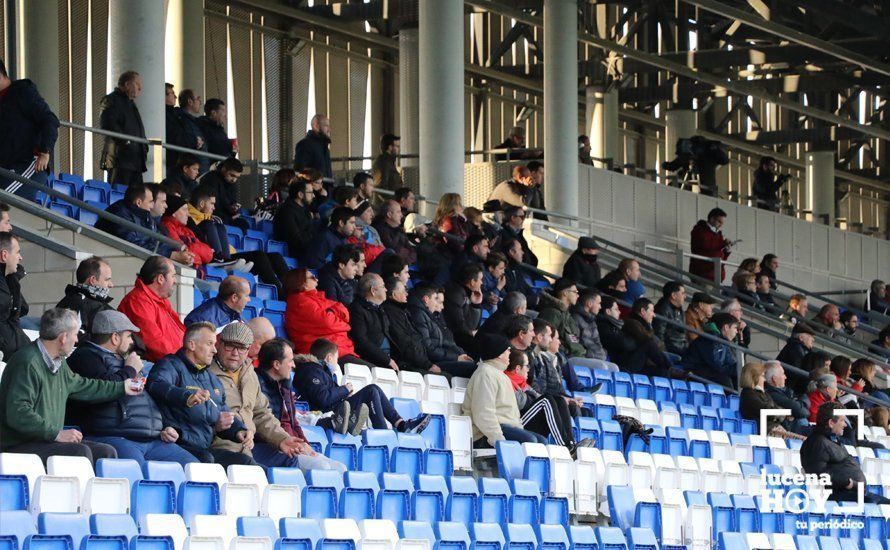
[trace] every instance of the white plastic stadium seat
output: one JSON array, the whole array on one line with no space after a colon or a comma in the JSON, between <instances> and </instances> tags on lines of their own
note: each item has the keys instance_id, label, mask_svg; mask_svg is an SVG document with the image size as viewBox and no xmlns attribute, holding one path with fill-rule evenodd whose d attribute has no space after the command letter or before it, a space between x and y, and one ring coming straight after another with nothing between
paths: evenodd
<instances>
[{"instance_id":1,"label":"white plastic stadium seat","mask_svg":"<svg viewBox=\"0 0 890 550\"><path fill-rule=\"evenodd\" d=\"M239 536L234 538L231 542L229 550L273 550L274 544L270 538L266 537L243 537Z\"/></svg>"},{"instance_id":2,"label":"white plastic stadium seat","mask_svg":"<svg viewBox=\"0 0 890 550\"><path fill-rule=\"evenodd\" d=\"M555 445L548 445L547 449L551 464L551 470L550 491L553 496L567 498L569 503L570 513L574 513L575 509L574 486L575 488L575 464L567 447Z\"/></svg>"},{"instance_id":3,"label":"white plastic stadium seat","mask_svg":"<svg viewBox=\"0 0 890 550\"><path fill-rule=\"evenodd\" d=\"M413 399L419 403L424 399L425 383L422 375L418 372L400 371L398 374L400 384L399 397L407 399Z\"/></svg>"},{"instance_id":4,"label":"white plastic stadium seat","mask_svg":"<svg viewBox=\"0 0 890 550\"><path fill-rule=\"evenodd\" d=\"M183 550L183 546L188 533L182 517L177 514L147 514L144 519L144 525L142 534L152 536L170 536L174 544L175 550Z\"/></svg>"},{"instance_id":5,"label":"white plastic stadium seat","mask_svg":"<svg viewBox=\"0 0 890 550\"><path fill-rule=\"evenodd\" d=\"M470 417L449 414L447 432L448 448L452 451L455 468L459 470L472 470L472 425Z\"/></svg>"},{"instance_id":6,"label":"white plastic stadium seat","mask_svg":"<svg viewBox=\"0 0 890 550\"><path fill-rule=\"evenodd\" d=\"M225 549L229 547L232 539L237 536L236 521L238 517L225 515L204 515L198 514L193 517L191 521L191 534L204 537L222 537Z\"/></svg>"},{"instance_id":7,"label":"white plastic stadium seat","mask_svg":"<svg viewBox=\"0 0 890 550\"><path fill-rule=\"evenodd\" d=\"M396 372L389 368L374 367L372 370L373 382L380 387L383 392L388 398L399 397L399 380L398 375Z\"/></svg>"},{"instance_id":8,"label":"white plastic stadium seat","mask_svg":"<svg viewBox=\"0 0 890 550\"><path fill-rule=\"evenodd\" d=\"M392 521L383 519L375 520L366 519L359 522L359 528L361 536L361 548L365 550L394 550L399 539L398 533L395 525Z\"/></svg>"},{"instance_id":9,"label":"white plastic stadium seat","mask_svg":"<svg viewBox=\"0 0 890 550\"><path fill-rule=\"evenodd\" d=\"M88 480L96 476L95 475L91 461L85 457L79 456L58 456L54 455L49 457L47 461L47 475L56 476L77 477L82 496L85 492Z\"/></svg>"},{"instance_id":10,"label":"white plastic stadium seat","mask_svg":"<svg viewBox=\"0 0 890 550\"><path fill-rule=\"evenodd\" d=\"M352 540L357 543L361 538L361 534L355 521L351 519L322 519L321 526L323 536L328 539L339 540Z\"/></svg>"},{"instance_id":11,"label":"white plastic stadium seat","mask_svg":"<svg viewBox=\"0 0 890 550\"><path fill-rule=\"evenodd\" d=\"M301 488L296 486L283 485L277 484L270 484L266 486L262 499L260 514L272 518L277 526L281 518L288 517L300 517L301 513Z\"/></svg>"},{"instance_id":12,"label":"white plastic stadium seat","mask_svg":"<svg viewBox=\"0 0 890 550\"><path fill-rule=\"evenodd\" d=\"M228 478L222 465L215 463L190 463L185 465L185 476L188 481L215 483L221 490L223 485L228 482Z\"/></svg>"},{"instance_id":13,"label":"white plastic stadium seat","mask_svg":"<svg viewBox=\"0 0 890 550\"><path fill-rule=\"evenodd\" d=\"M438 374L426 374L424 377L426 387L423 399L431 401L435 401L444 403L448 401L451 395L451 387L446 377Z\"/></svg>"},{"instance_id":14,"label":"white plastic stadium seat","mask_svg":"<svg viewBox=\"0 0 890 550\"><path fill-rule=\"evenodd\" d=\"M81 500L81 491L78 478L71 476L46 476L38 477L31 499L31 510L34 515L44 512L75 513L80 512Z\"/></svg>"},{"instance_id":15,"label":"white plastic stadium seat","mask_svg":"<svg viewBox=\"0 0 890 550\"><path fill-rule=\"evenodd\" d=\"M194 535L186 538L183 548L183 550L227 550L222 537L214 536L198 536Z\"/></svg>"},{"instance_id":16,"label":"white plastic stadium seat","mask_svg":"<svg viewBox=\"0 0 890 550\"><path fill-rule=\"evenodd\" d=\"M232 464L227 467L227 478L229 482L240 484L252 484L256 486L259 493L262 494L268 482L265 472L261 466Z\"/></svg>"},{"instance_id":17,"label":"white plastic stadium seat","mask_svg":"<svg viewBox=\"0 0 890 550\"><path fill-rule=\"evenodd\" d=\"M221 513L234 518L245 516L255 516L259 515L261 503L261 495L255 484L242 484L229 482L225 484L222 489L220 496L221 504Z\"/></svg>"},{"instance_id":18,"label":"white plastic stadium seat","mask_svg":"<svg viewBox=\"0 0 890 550\"><path fill-rule=\"evenodd\" d=\"M106 478L94 477L88 481L82 504L82 513L89 515L98 513L111 514L130 514L130 484L128 479L122 478Z\"/></svg>"},{"instance_id":19,"label":"white plastic stadium seat","mask_svg":"<svg viewBox=\"0 0 890 550\"><path fill-rule=\"evenodd\" d=\"M599 450L594 448L578 448L577 453L577 458L575 462L575 509L578 514L596 515L597 511L597 498L600 482L599 472L603 467ZM599 464L595 459L599 458Z\"/></svg>"},{"instance_id":20,"label":"white plastic stadium seat","mask_svg":"<svg viewBox=\"0 0 890 550\"><path fill-rule=\"evenodd\" d=\"M33 494L37 478L47 474L40 456L34 454L12 453L0 453L0 475L24 475L28 480L30 494Z\"/></svg>"},{"instance_id":21,"label":"white plastic stadium seat","mask_svg":"<svg viewBox=\"0 0 890 550\"><path fill-rule=\"evenodd\" d=\"M646 399L637 399L636 404L639 411L639 421L645 425L660 425L661 417L658 411L656 403L654 401Z\"/></svg>"},{"instance_id":22,"label":"white plastic stadium seat","mask_svg":"<svg viewBox=\"0 0 890 550\"><path fill-rule=\"evenodd\" d=\"M354 392L357 392L374 381L370 370L367 366L353 363L347 363L345 366L344 374L341 385L344 385L348 383L352 384Z\"/></svg>"}]
</instances>

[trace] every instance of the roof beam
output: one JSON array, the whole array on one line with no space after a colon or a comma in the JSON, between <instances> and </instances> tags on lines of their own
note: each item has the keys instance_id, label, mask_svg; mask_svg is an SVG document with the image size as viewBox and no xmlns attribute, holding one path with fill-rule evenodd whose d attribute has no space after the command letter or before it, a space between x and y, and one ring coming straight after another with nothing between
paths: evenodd
<instances>
[{"instance_id":1,"label":"roof beam","mask_svg":"<svg viewBox=\"0 0 890 550\"><path fill-rule=\"evenodd\" d=\"M704 82L737 94L753 96L798 113L804 114L816 119L855 129L867 135L890 141L890 131L868 125L818 109L803 105L795 101L765 92L761 89L748 83L734 82L724 77L691 69L683 65L663 59L657 55L637 50L579 30L579 42L623 55L695 81ZM543 28L542 18L528 14L488 0L465 0L468 4L513 18L519 21Z\"/></svg>"},{"instance_id":2,"label":"roof beam","mask_svg":"<svg viewBox=\"0 0 890 550\"><path fill-rule=\"evenodd\" d=\"M682 0L685 2L711 12L746 24L762 31L814 49L862 67L885 75L890 76L890 66L848 49L777 23L770 21L751 13L722 3L714 0Z\"/></svg>"}]
</instances>

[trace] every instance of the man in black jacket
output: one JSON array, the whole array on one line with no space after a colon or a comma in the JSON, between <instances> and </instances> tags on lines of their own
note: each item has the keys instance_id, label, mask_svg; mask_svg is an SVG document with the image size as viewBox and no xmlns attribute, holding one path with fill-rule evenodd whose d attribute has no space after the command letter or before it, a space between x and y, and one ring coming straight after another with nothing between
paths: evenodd
<instances>
[{"instance_id":1,"label":"man in black jacket","mask_svg":"<svg viewBox=\"0 0 890 550\"><path fill-rule=\"evenodd\" d=\"M654 306L651 301L645 298L639 298L632 305L630 315L624 320L623 333L635 345L620 357L614 358L623 371L650 376L670 377L671 363L660 347L652 329L651 323L654 318Z\"/></svg>"},{"instance_id":2,"label":"man in black jacket","mask_svg":"<svg viewBox=\"0 0 890 550\"><path fill-rule=\"evenodd\" d=\"M838 441L847 425L846 415L836 413L844 406L835 402L828 402L819 407L816 417L816 426L811 434L804 442L800 449L801 467L806 474L827 474L831 480L831 500L839 502L857 502L859 485L866 485L866 478L855 458L850 455L843 444ZM864 503L890 504L890 499L864 490Z\"/></svg>"},{"instance_id":3,"label":"man in black jacket","mask_svg":"<svg viewBox=\"0 0 890 550\"><path fill-rule=\"evenodd\" d=\"M20 246L18 239L9 232L0 232L0 266L5 274L0 280L0 350L4 361L8 362L11 356L20 348L30 343L30 339L26 336L19 323L21 317L26 316L29 310L27 302L22 294L20 281L25 275L24 270L19 270L19 265L22 259Z\"/></svg>"},{"instance_id":4,"label":"man in black jacket","mask_svg":"<svg viewBox=\"0 0 890 550\"><path fill-rule=\"evenodd\" d=\"M354 344L356 353L364 359L378 366L391 368L395 371L400 371L399 366L393 358L393 350L392 339L389 332L390 327L387 319L380 307L386 298L386 288L383 280L378 274L368 273L359 280L356 298L349 307L351 328L349 335Z\"/></svg>"},{"instance_id":5,"label":"man in black jacket","mask_svg":"<svg viewBox=\"0 0 890 550\"><path fill-rule=\"evenodd\" d=\"M588 288L594 288L601 279L601 273L600 268L597 262L598 250L598 245L593 237L587 237L585 236L578 239L578 248L573 252L564 265L563 270L563 277L576 281L580 284Z\"/></svg>"},{"instance_id":6,"label":"man in black jacket","mask_svg":"<svg viewBox=\"0 0 890 550\"><path fill-rule=\"evenodd\" d=\"M311 121L311 129L303 139L298 142L295 148L294 165L295 170L301 170L305 168L314 168L320 171L325 178L333 178L329 146L331 142L330 135L330 119L324 114L315 114Z\"/></svg>"},{"instance_id":7,"label":"man in black jacket","mask_svg":"<svg viewBox=\"0 0 890 550\"><path fill-rule=\"evenodd\" d=\"M454 280L447 285L445 289L444 318L447 325L454 335L455 340L462 348L473 350L473 339L479 327L481 316L483 269L479 264L466 264L455 276Z\"/></svg>"},{"instance_id":8,"label":"man in black jacket","mask_svg":"<svg viewBox=\"0 0 890 550\"><path fill-rule=\"evenodd\" d=\"M430 360L436 363L449 362L472 362L472 358L456 343L451 332L445 324L441 314L444 302L444 293L441 288L428 283L422 283L414 287L408 300L408 308L411 319L420 336L420 340Z\"/></svg>"},{"instance_id":9,"label":"man in black jacket","mask_svg":"<svg viewBox=\"0 0 890 550\"><path fill-rule=\"evenodd\" d=\"M397 160L400 150L400 137L393 134L384 134L380 140L380 153L375 160L372 166L372 173L376 187L389 190L394 191L402 187L402 177L397 165Z\"/></svg>"},{"instance_id":10,"label":"man in black jacket","mask_svg":"<svg viewBox=\"0 0 890 550\"><path fill-rule=\"evenodd\" d=\"M186 143L191 143L185 147L193 148L204 152L208 152L208 147L202 131L199 125L199 118L202 112L201 108L202 104L201 98L193 89L185 89L179 92L178 101L179 105L176 109L176 113L179 118L183 128ZM199 163L199 173L203 174L208 171L211 161L208 157L201 156L197 156Z\"/></svg>"},{"instance_id":11,"label":"man in black jacket","mask_svg":"<svg viewBox=\"0 0 890 550\"><path fill-rule=\"evenodd\" d=\"M108 290L113 287L111 268L105 260L97 255L84 260L79 264L75 274L77 283L66 287L65 296L55 307L73 310L79 315L81 322L81 330L77 337L79 343L91 340L94 317L100 312L114 309L109 305L112 299L108 294Z\"/></svg>"},{"instance_id":12,"label":"man in black jacket","mask_svg":"<svg viewBox=\"0 0 890 550\"><path fill-rule=\"evenodd\" d=\"M144 125L135 102L142 90L142 79L137 71L126 71L119 77L117 88L103 98L100 105L100 125L102 129L145 139ZM135 183L142 183L147 161L148 145L125 139L106 137L102 153L101 168L110 172L109 182L128 185Z\"/></svg>"},{"instance_id":13,"label":"man in black jacket","mask_svg":"<svg viewBox=\"0 0 890 550\"><path fill-rule=\"evenodd\" d=\"M322 266L318 273L318 290L323 291L328 299L340 302L348 307L355 301L357 284L355 280L358 270L358 265L361 258L361 252L359 248L353 245L345 244L334 249L331 261Z\"/></svg>"},{"instance_id":14,"label":"man in black jacket","mask_svg":"<svg viewBox=\"0 0 890 550\"><path fill-rule=\"evenodd\" d=\"M779 361L799 368L803 368L804 357L813 349L814 339L814 331L806 322L800 322L795 325L787 342L776 358ZM793 389L799 393L805 393L808 382L808 377L792 373L789 377Z\"/></svg>"},{"instance_id":15,"label":"man in black jacket","mask_svg":"<svg viewBox=\"0 0 890 550\"><path fill-rule=\"evenodd\" d=\"M688 345L684 328L685 324L683 310L686 294L685 286L679 281L668 281L663 287L663 297L655 304L655 313L661 316L675 321L679 326L671 324L656 318L652 324L655 335L664 345L666 351L680 356L685 352Z\"/></svg>"},{"instance_id":16,"label":"man in black jacket","mask_svg":"<svg viewBox=\"0 0 890 550\"><path fill-rule=\"evenodd\" d=\"M59 121L40 94L32 81L27 79L12 81L9 77L4 63L0 59L0 137L0 166L45 185L49 172L50 158L58 136ZM29 199L36 197L37 190L29 186L0 176L0 187Z\"/></svg>"},{"instance_id":17,"label":"man in black jacket","mask_svg":"<svg viewBox=\"0 0 890 550\"><path fill-rule=\"evenodd\" d=\"M227 118L227 111L225 103L221 100L216 98L211 98L206 101L204 108L205 115L197 119L197 124L203 136L208 152L226 157L234 157L237 153L237 145L230 140L226 132L225 125Z\"/></svg>"},{"instance_id":18,"label":"man in black jacket","mask_svg":"<svg viewBox=\"0 0 890 550\"><path fill-rule=\"evenodd\" d=\"M170 426L164 427L160 409L148 393L142 392L137 395L126 395L115 401L97 404L86 404L70 401L66 417L69 424L77 425L88 440L111 445L118 452L118 458L135 460L141 465L148 460L172 461L183 465L199 461L194 456L176 444L179 434ZM86 378L113 381L123 381L141 376L142 362L133 350L133 334L140 331L124 314L114 310L108 310L97 313L93 322L94 331L92 340L79 346L68 359L68 364L72 371Z\"/></svg>"},{"instance_id":19,"label":"man in black jacket","mask_svg":"<svg viewBox=\"0 0 890 550\"><path fill-rule=\"evenodd\" d=\"M287 243L289 252L291 257L302 258L309 244L316 237L316 230L310 206L314 196L312 182L298 179L289 186L288 199L280 206L273 219L273 232L274 238Z\"/></svg>"},{"instance_id":20,"label":"man in black jacket","mask_svg":"<svg viewBox=\"0 0 890 550\"><path fill-rule=\"evenodd\" d=\"M501 232L501 241L506 242L510 239L518 240L522 246L524 263L534 266L538 266L538 258L531 250L523 234L523 226L526 215L524 207L508 206L504 211L504 223Z\"/></svg>"},{"instance_id":21,"label":"man in black jacket","mask_svg":"<svg viewBox=\"0 0 890 550\"><path fill-rule=\"evenodd\" d=\"M205 185L212 190L216 200L214 215L220 218L224 224L238 227L245 231L250 228L249 223L241 216L241 204L238 202L236 184L244 169L243 164L236 158L230 157L218 164L215 170L210 171L199 180L201 185Z\"/></svg>"},{"instance_id":22,"label":"man in black jacket","mask_svg":"<svg viewBox=\"0 0 890 550\"><path fill-rule=\"evenodd\" d=\"M383 245L392 250L401 257L409 265L414 265L418 261L416 246L417 241L410 239L403 226L403 214L399 203L393 200L385 200L382 205L377 217L372 226L377 230Z\"/></svg>"}]
</instances>

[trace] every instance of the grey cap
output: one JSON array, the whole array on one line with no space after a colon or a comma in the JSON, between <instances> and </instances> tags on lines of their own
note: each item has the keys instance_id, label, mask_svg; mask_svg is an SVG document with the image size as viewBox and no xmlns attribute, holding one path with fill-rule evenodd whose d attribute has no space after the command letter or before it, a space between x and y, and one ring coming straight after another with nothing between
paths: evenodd
<instances>
[{"instance_id":1,"label":"grey cap","mask_svg":"<svg viewBox=\"0 0 890 550\"><path fill-rule=\"evenodd\" d=\"M92 330L92 334L112 334L126 331L137 332L141 331L128 318L125 314L115 310L106 310L98 313L93 317Z\"/></svg>"}]
</instances>

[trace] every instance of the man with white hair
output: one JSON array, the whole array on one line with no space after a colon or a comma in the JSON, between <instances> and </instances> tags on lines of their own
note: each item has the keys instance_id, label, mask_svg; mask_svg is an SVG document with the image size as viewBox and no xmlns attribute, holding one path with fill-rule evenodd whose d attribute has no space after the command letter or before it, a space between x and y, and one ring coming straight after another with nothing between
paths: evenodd
<instances>
[{"instance_id":1,"label":"man with white hair","mask_svg":"<svg viewBox=\"0 0 890 550\"><path fill-rule=\"evenodd\" d=\"M94 462L102 458L117 458L117 453L112 446L83 439L83 434L76 428L64 429L65 410L68 399L88 403L101 403L117 400L125 395L134 396L143 392L142 382L132 379L117 381L90 379L75 375L68 366L66 360L73 352L81 324L77 315L72 310L53 308L44 312L40 320L39 338L21 349L10 358L0 382L0 431L3 435L0 451L7 452L37 454L45 462L51 455L82 456Z\"/></svg>"},{"instance_id":2,"label":"man with white hair","mask_svg":"<svg viewBox=\"0 0 890 550\"><path fill-rule=\"evenodd\" d=\"M765 380L764 391L769 395L779 408L791 410L795 423L805 423L809 415L807 405L796 397L792 389L786 386L786 376L784 368L780 362L775 359L764 362L765 371L764 376Z\"/></svg>"}]
</instances>

